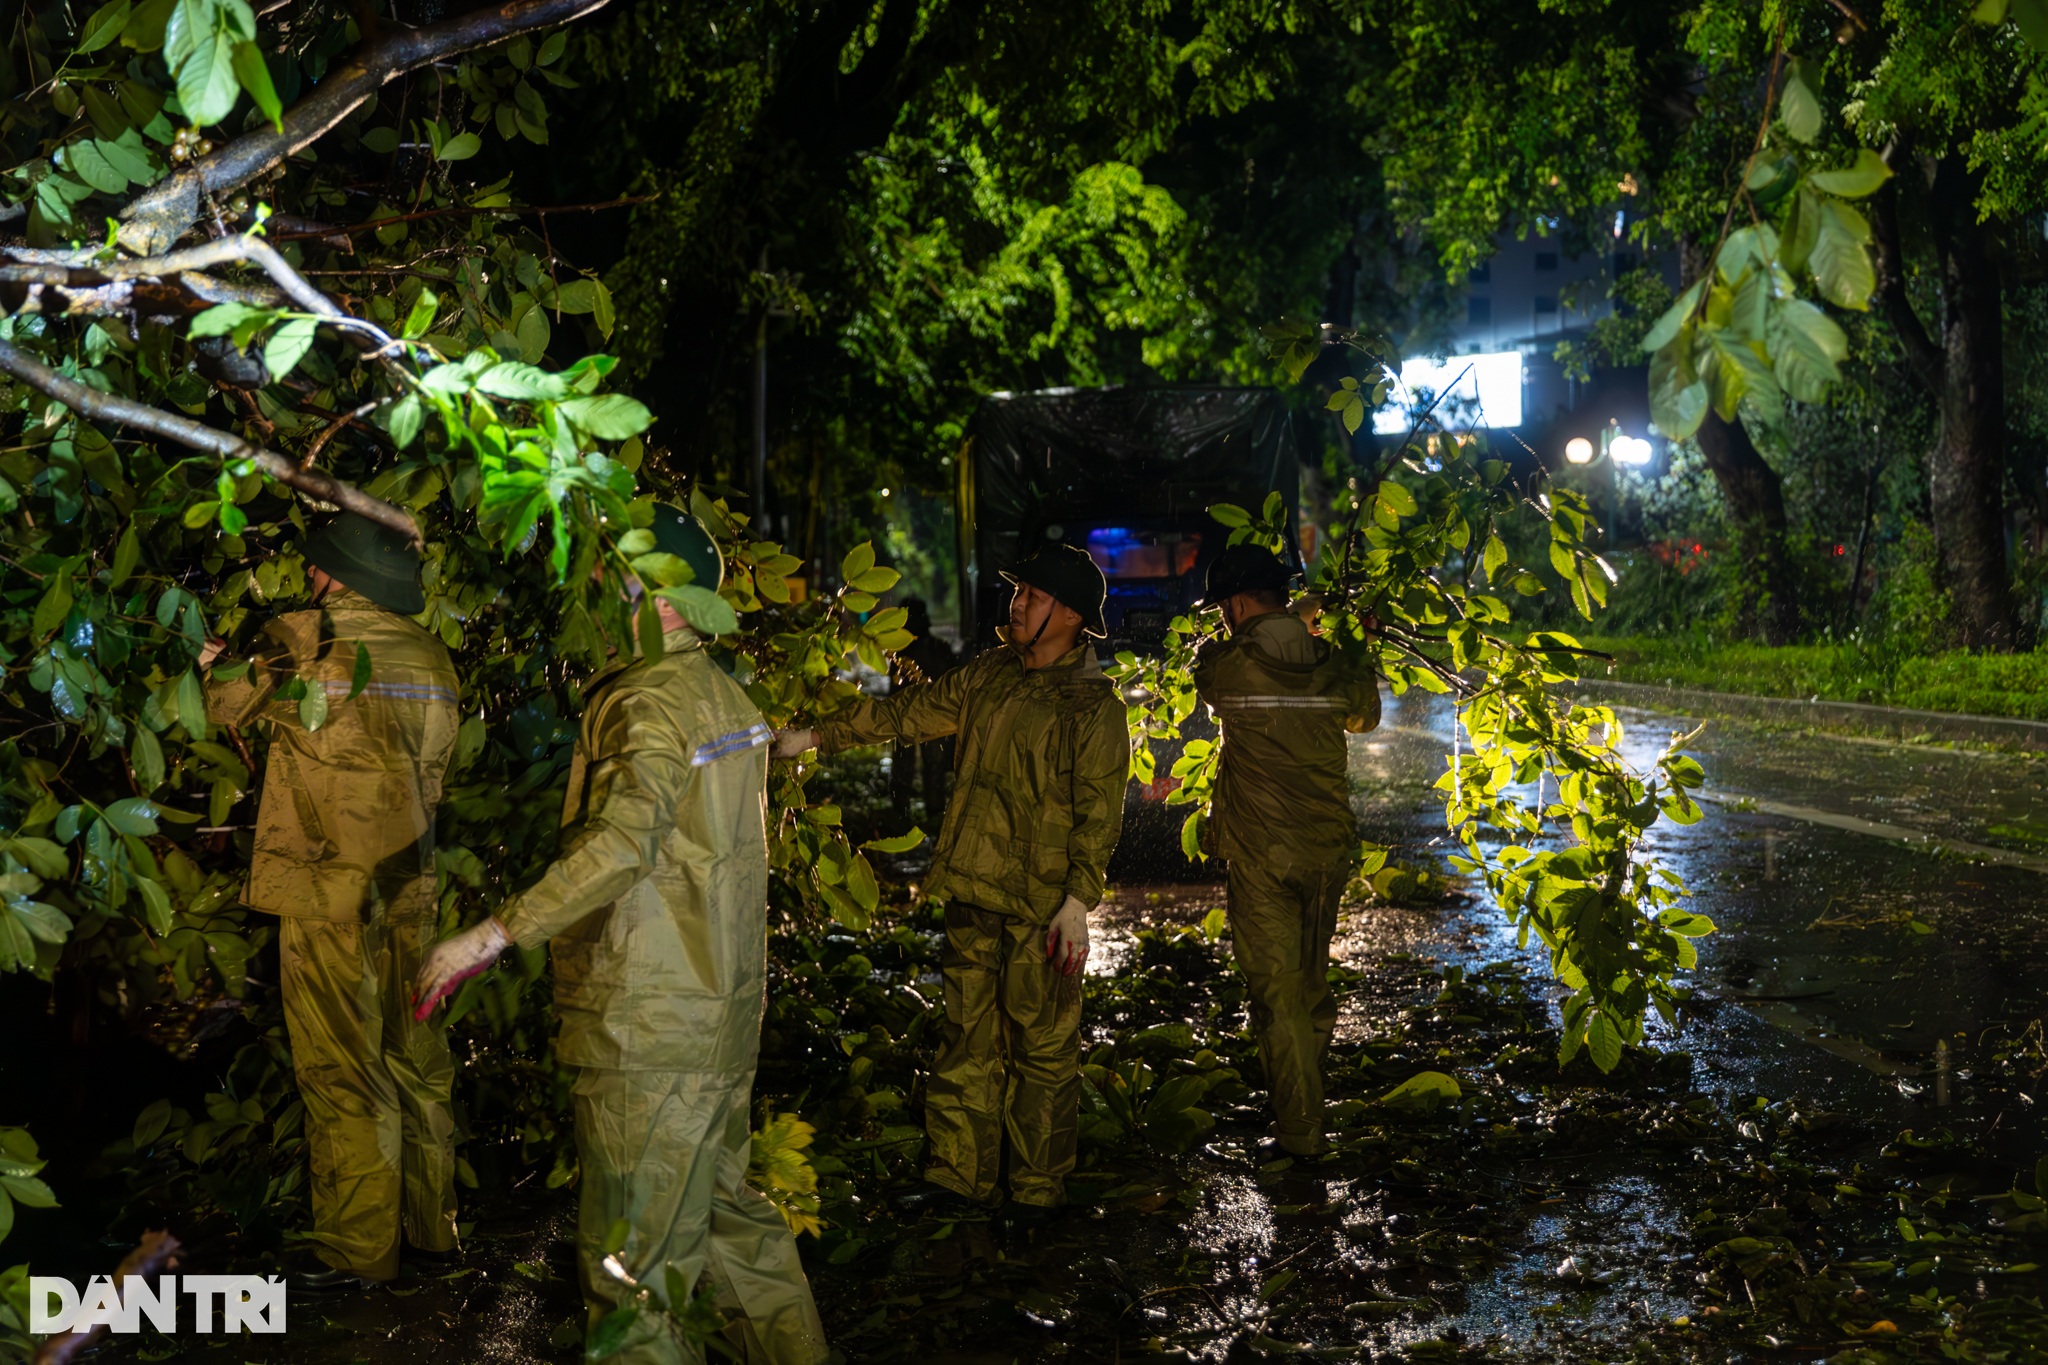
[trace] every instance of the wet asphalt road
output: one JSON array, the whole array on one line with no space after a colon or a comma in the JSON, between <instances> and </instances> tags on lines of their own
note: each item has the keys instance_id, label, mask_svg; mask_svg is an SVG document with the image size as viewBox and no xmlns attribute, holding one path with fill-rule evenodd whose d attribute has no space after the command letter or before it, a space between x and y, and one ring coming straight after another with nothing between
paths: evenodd
<instances>
[{"instance_id":1,"label":"wet asphalt road","mask_svg":"<svg viewBox=\"0 0 2048 1365\"><path fill-rule=\"evenodd\" d=\"M1690 827L1660 825L1651 848L1678 870L1719 932L1699 942L1698 1005L1679 1042L1700 1060L1702 1084L1732 1091L1818 1095L1877 1120L1927 1126L1971 1105L1971 1051L1984 1028L2041 1016L2048 1007L2048 759L1865 740L1714 719L1686 747L1706 768L1705 819ZM1357 739L1353 765L1367 834L1415 850L1449 851L1437 807L1416 807L1416 787L1442 773L1452 713L1439 699L1412 697L1392 702L1380 731ZM1467 963L1520 955L1541 970L1541 954L1518 953L1507 925L1477 902L1422 930L1412 949ZM1697 718L1619 710L1629 757L1645 767L1670 739L1702 726Z\"/></svg>"},{"instance_id":2,"label":"wet asphalt road","mask_svg":"<svg viewBox=\"0 0 2048 1365\"><path fill-rule=\"evenodd\" d=\"M1865 1121L1874 1135L1955 1126L1986 1134L1988 1149L2027 1167L2040 1155L2040 1109L2021 1096L2016 1112L1987 1112L1972 1086L1973 1055L1984 1029L2048 1012L2048 759L1853 739L1714 719L1686 747L1706 768L1705 817L1692 827L1660 826L1651 847L1680 873L1718 932L1701 941L1694 1002L1679 1031L1652 1035L1694 1055L1696 1086L1714 1093L1792 1098ZM1453 1315L1372 1334L1375 1346L1402 1346L1456 1328L1473 1340L1490 1337L1576 1356L1569 1333L1627 1339L1631 1323L1685 1312L1655 1268L1684 1219L1680 1194L1621 1166L1576 1171ZM1427 787L1445 770L1452 711L1437 697L1391 698L1380 730L1354 739L1352 774L1363 833L1412 863L1456 851ZM1511 927L1477 894L1437 909L1370 908L1345 916L1333 954L1356 965L1399 951L1468 967L1513 958L1549 979L1541 946L1518 947ZM1190 1226L1204 1246L1270 1259L1296 1249L1275 1239L1271 1203L1253 1179L1212 1181ZM1128 954L1129 926L1163 915L1192 922L1221 900L1221 887L1127 888L1101 915L1105 951L1089 970L1113 971ZM1627 754L1644 767L1673 737L1699 728L1697 718L1621 711ZM1555 1269L1567 1255L1608 1269L1616 1282L1602 1293L1562 1293ZM1341 1020L1339 1036L1370 1031L1369 1019Z\"/></svg>"}]
</instances>

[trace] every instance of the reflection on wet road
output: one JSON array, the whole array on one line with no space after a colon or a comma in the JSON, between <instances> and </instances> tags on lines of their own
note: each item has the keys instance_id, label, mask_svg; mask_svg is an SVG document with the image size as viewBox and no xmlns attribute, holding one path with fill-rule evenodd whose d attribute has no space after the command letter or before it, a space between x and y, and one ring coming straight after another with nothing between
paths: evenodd
<instances>
[{"instance_id":1,"label":"reflection on wet road","mask_svg":"<svg viewBox=\"0 0 2048 1365\"><path fill-rule=\"evenodd\" d=\"M1977 1112L1971 1053L1986 1027L2041 1015L2048 992L2048 762L2019 756L1883 743L1715 720L1687 747L1708 770L1706 816L1693 827L1659 826L1651 847L1679 872L1719 931L1701 942L1695 1001L1675 1042L1695 1056L1694 1085L1713 1093L1819 1096L1888 1130L1937 1127L1968 1112L2016 1138L2015 1156L2031 1164L2037 1119ZM1685 1310L1653 1268L1682 1228L1677 1198L1634 1172L1587 1172L1509 1241L1495 1270L1467 1286L1457 1312L1410 1328L1371 1330L1375 1344L1422 1340L1454 1328L1468 1339L1540 1343L1580 1331L1607 1335ZM1354 739L1352 774L1363 833L1411 862L1452 852L1431 786L1451 751L1450 708L1435 697L1394 700L1379 731ZM1476 893L1427 910L1372 907L1346 915L1332 955L1352 967L1404 952L1466 967L1515 958L1548 980L1542 949L1518 947L1512 929ZM1214 1181L1189 1234L1205 1249L1271 1261L1297 1249L1259 1181ZM1149 922L1197 923L1223 900L1221 886L1123 886L1097 915L1103 957L1090 970L1112 972L1130 961L1133 929ZM1622 711L1626 753L1641 767L1696 720ZM1339 1022L1341 1042L1369 1036L1373 1015L1358 1001ZM1344 1254L1341 1224L1327 1254ZM1342 1217L1371 1217L1367 1200Z\"/></svg>"}]
</instances>

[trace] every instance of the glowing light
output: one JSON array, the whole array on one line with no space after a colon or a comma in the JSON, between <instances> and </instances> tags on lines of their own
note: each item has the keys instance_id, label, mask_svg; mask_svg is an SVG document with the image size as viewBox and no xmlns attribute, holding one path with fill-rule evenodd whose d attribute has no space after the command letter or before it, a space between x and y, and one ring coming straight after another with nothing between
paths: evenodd
<instances>
[{"instance_id":1,"label":"glowing light","mask_svg":"<svg viewBox=\"0 0 2048 1365\"><path fill-rule=\"evenodd\" d=\"M1431 414L1449 426L1512 428L1522 424L1522 358L1519 352L1454 356L1444 360L1420 358L1403 361L1392 403L1374 414L1373 431L1383 435L1404 435L1416 415L1442 395Z\"/></svg>"},{"instance_id":2,"label":"glowing light","mask_svg":"<svg viewBox=\"0 0 2048 1365\"><path fill-rule=\"evenodd\" d=\"M1609 441L1609 453L1616 463L1635 466L1648 465L1653 457L1653 449L1646 439L1618 434Z\"/></svg>"},{"instance_id":3,"label":"glowing light","mask_svg":"<svg viewBox=\"0 0 2048 1365\"><path fill-rule=\"evenodd\" d=\"M1567 442L1565 449L1565 456L1568 462L1575 464L1587 464L1592 460L1594 452L1591 441L1583 437L1574 437Z\"/></svg>"}]
</instances>

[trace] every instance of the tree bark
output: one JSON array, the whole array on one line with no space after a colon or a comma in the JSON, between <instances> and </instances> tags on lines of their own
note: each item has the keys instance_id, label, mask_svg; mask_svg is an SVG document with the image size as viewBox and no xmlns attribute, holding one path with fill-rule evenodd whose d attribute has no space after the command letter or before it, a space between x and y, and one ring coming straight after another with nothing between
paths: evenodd
<instances>
[{"instance_id":1,"label":"tree bark","mask_svg":"<svg viewBox=\"0 0 2048 1365\"><path fill-rule=\"evenodd\" d=\"M282 129L264 125L149 188L120 211L119 244L138 255L154 255L167 250L201 217L201 195L219 194L242 186L317 140L389 81L416 68L536 29L568 23L601 7L608 0L505 0L423 28L386 30L383 39L356 52L281 117Z\"/></svg>"},{"instance_id":2,"label":"tree bark","mask_svg":"<svg viewBox=\"0 0 2048 1365\"><path fill-rule=\"evenodd\" d=\"M1968 647L2011 651L2020 635L2005 542L2006 409L2002 335L2002 286L1989 229L1976 215L1977 178L1953 155L1939 162L1931 191L1944 295L1942 384L1936 396L1941 417L1929 471L1929 487L1938 551L1956 623Z\"/></svg>"},{"instance_id":3,"label":"tree bark","mask_svg":"<svg viewBox=\"0 0 2048 1365\"><path fill-rule=\"evenodd\" d=\"M1898 221L1897 180L1873 199L1871 215L1879 276L1878 299L1911 369L1938 407L1938 431L1926 465L1939 564L1960 644L2006 651L2017 646L2020 633L2005 544L2004 490L2007 416L2004 386L2002 282L1991 230L1979 220L1976 208L1980 179L1957 154L1935 160L1932 175L1911 177L1927 190L1927 211L1940 272L1942 317L1938 335L1930 334L1907 295ZM1907 165L1911 151L1895 142L1884 154L1895 169Z\"/></svg>"},{"instance_id":4,"label":"tree bark","mask_svg":"<svg viewBox=\"0 0 2048 1365\"><path fill-rule=\"evenodd\" d=\"M1737 549L1747 574L1742 603L1743 617L1767 645L1791 644L1800 634L1801 600L1786 543L1787 521L1780 477L1764 458L1740 421L1726 422L1710 410L1694 438L1723 496L1736 532Z\"/></svg>"},{"instance_id":5,"label":"tree bark","mask_svg":"<svg viewBox=\"0 0 2048 1365\"><path fill-rule=\"evenodd\" d=\"M1739 418L1726 422L1710 409L1694 438L1714 478L1735 529L1737 550L1744 570L1742 613L1745 627L1770 645L1795 642L1801 632L1802 598L1786 544L1787 524L1781 477L1763 457ZM1681 250L1681 274L1687 285L1712 268L1704 247L1687 242Z\"/></svg>"},{"instance_id":6,"label":"tree bark","mask_svg":"<svg viewBox=\"0 0 2048 1365\"><path fill-rule=\"evenodd\" d=\"M6 342L0 340L0 369L88 418L116 424L219 455L226 460L250 460L256 469L276 482L395 529L417 545L421 539L418 525L405 509L339 481L323 471L302 467L286 457L194 420L89 387L54 370Z\"/></svg>"}]
</instances>

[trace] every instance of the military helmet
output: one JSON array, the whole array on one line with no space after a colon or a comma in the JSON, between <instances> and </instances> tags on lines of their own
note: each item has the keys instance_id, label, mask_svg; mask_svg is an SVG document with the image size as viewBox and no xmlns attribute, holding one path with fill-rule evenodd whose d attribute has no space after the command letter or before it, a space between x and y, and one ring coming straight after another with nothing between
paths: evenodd
<instances>
[{"instance_id":1,"label":"military helmet","mask_svg":"<svg viewBox=\"0 0 2048 1365\"><path fill-rule=\"evenodd\" d=\"M715 539L699 518L687 511L671 504L659 503L655 506L655 517L650 529L655 539L655 550L680 557L692 570L691 584L715 591L722 585L724 568L723 556Z\"/></svg>"},{"instance_id":2,"label":"military helmet","mask_svg":"<svg viewBox=\"0 0 2048 1365\"><path fill-rule=\"evenodd\" d=\"M1060 543L1043 546L1027 559L1000 574L1006 581L1038 588L1081 615L1085 634L1099 638L1107 635L1103 612L1107 591L1106 578L1087 552L1075 546Z\"/></svg>"},{"instance_id":3,"label":"military helmet","mask_svg":"<svg viewBox=\"0 0 2048 1365\"><path fill-rule=\"evenodd\" d=\"M1212 560L1207 570L1203 594L1193 605L1198 609L1208 609L1242 592L1263 590L1285 592L1298 572L1272 552L1252 543L1241 543L1226 548Z\"/></svg>"},{"instance_id":4,"label":"military helmet","mask_svg":"<svg viewBox=\"0 0 2048 1365\"><path fill-rule=\"evenodd\" d=\"M393 612L410 616L424 611L425 602L420 583L421 556L415 541L393 528L353 512L343 511L319 525L299 545L303 560L327 573L341 584Z\"/></svg>"}]
</instances>

